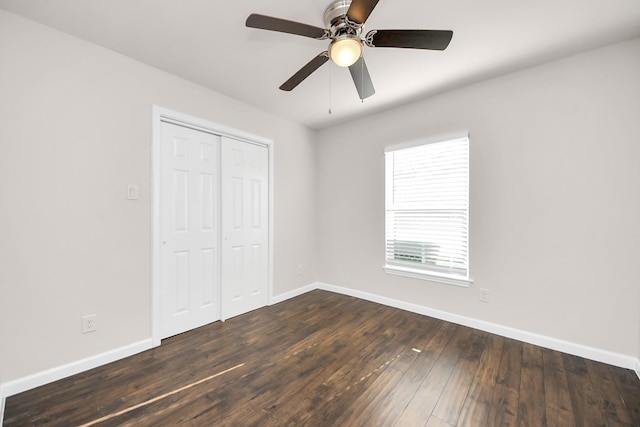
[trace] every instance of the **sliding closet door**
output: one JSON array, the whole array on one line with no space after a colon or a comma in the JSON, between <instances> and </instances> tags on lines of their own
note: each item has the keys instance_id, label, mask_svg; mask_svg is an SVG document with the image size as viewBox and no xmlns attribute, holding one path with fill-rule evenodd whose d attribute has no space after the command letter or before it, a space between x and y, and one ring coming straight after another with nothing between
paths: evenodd
<instances>
[{"instance_id":1,"label":"sliding closet door","mask_svg":"<svg viewBox=\"0 0 640 427\"><path fill-rule=\"evenodd\" d=\"M219 157L220 137L212 134L173 124L162 122L161 127L159 217L160 247L160 330L163 338L193 329L220 319L219 279L220 275L220 264L218 220L219 204Z\"/></svg>"},{"instance_id":2,"label":"sliding closet door","mask_svg":"<svg viewBox=\"0 0 640 427\"><path fill-rule=\"evenodd\" d=\"M268 147L239 141L222 136L221 154L222 160L221 172L222 260L221 298L222 302L222 318L226 319L250 311L268 304L269 250L269 194Z\"/></svg>"}]
</instances>

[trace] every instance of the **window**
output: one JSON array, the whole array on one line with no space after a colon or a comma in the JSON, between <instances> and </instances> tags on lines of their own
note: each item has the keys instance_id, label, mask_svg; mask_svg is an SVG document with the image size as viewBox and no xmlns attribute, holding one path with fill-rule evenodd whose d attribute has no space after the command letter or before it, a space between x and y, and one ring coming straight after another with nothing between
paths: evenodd
<instances>
[{"instance_id":1,"label":"window","mask_svg":"<svg viewBox=\"0 0 640 427\"><path fill-rule=\"evenodd\" d=\"M386 261L385 272L403 275L467 286L470 282L468 267L468 243L469 155L469 138L465 135L444 140L391 147L385 150L386 188L385 196L386 218Z\"/></svg>"}]
</instances>

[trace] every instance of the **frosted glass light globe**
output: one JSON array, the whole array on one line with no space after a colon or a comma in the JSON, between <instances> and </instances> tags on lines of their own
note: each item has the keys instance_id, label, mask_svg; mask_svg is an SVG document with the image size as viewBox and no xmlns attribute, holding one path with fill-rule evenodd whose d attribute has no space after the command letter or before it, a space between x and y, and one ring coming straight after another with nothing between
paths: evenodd
<instances>
[{"instance_id":1,"label":"frosted glass light globe","mask_svg":"<svg viewBox=\"0 0 640 427\"><path fill-rule=\"evenodd\" d=\"M353 38L345 38L332 41L329 47L329 58L337 65L343 67L348 67L354 64L360 57L362 53L362 45L359 39Z\"/></svg>"}]
</instances>

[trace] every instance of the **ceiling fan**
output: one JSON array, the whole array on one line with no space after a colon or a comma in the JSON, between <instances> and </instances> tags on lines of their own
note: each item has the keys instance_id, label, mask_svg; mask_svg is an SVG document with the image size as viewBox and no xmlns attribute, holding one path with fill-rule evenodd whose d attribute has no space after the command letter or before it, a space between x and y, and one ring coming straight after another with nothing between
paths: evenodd
<instances>
[{"instance_id":1,"label":"ceiling fan","mask_svg":"<svg viewBox=\"0 0 640 427\"><path fill-rule=\"evenodd\" d=\"M275 31L308 37L320 40L330 40L328 49L315 57L280 86L280 90L291 91L322 65L330 59L339 66L348 67L360 98L364 99L374 94L375 91L362 54L364 44L370 47L387 47L438 50L446 49L452 38L454 32L447 30L370 30L362 39L363 26L379 0L336 0L324 12L324 22L326 29L298 22L252 13L246 20L246 27Z\"/></svg>"}]
</instances>

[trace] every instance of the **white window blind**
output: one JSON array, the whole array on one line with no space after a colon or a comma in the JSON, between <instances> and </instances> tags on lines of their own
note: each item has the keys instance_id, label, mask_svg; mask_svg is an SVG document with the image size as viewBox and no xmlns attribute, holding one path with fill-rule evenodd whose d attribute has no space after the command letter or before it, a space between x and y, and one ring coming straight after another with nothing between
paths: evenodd
<instances>
[{"instance_id":1,"label":"white window blind","mask_svg":"<svg viewBox=\"0 0 640 427\"><path fill-rule=\"evenodd\" d=\"M468 279L468 235L469 163L469 140L467 136L443 141L402 148L386 150L386 262L388 266L404 267L454 278Z\"/></svg>"}]
</instances>

